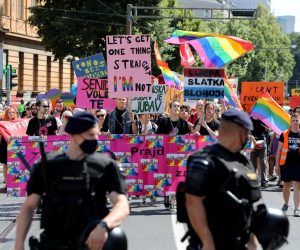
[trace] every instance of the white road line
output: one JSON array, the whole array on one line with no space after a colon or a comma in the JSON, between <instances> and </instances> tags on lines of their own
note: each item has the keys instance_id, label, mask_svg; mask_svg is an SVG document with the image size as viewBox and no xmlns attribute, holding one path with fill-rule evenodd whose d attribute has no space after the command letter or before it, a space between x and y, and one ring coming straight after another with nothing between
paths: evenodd
<instances>
[{"instance_id":1,"label":"white road line","mask_svg":"<svg viewBox=\"0 0 300 250\"><path fill-rule=\"evenodd\" d=\"M188 240L185 240L185 242L181 242L181 239L185 234L187 230L187 228L184 223L181 223L177 222L176 214L171 214L171 221L173 233L174 238L176 247L177 250L185 250L188 244Z\"/></svg>"}]
</instances>

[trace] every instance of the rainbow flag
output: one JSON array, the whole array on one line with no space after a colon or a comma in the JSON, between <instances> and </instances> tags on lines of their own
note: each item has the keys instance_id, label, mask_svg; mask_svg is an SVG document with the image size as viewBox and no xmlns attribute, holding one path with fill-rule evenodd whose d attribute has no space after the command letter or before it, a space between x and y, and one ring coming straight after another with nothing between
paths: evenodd
<instances>
[{"instance_id":1,"label":"rainbow flag","mask_svg":"<svg viewBox=\"0 0 300 250\"><path fill-rule=\"evenodd\" d=\"M224 87L224 97L225 101L234 107L239 109L242 110L244 110L243 109L238 98L236 94L230 85L230 83L228 81L227 77L225 78Z\"/></svg>"},{"instance_id":2,"label":"rainbow flag","mask_svg":"<svg viewBox=\"0 0 300 250\"><path fill-rule=\"evenodd\" d=\"M168 63L167 63L162 60L159 50L157 42L155 42L154 46L154 50L156 59L156 63L157 65L160 69L166 85L173 86L180 86L181 84L181 82L177 75L169 69Z\"/></svg>"},{"instance_id":3,"label":"rainbow flag","mask_svg":"<svg viewBox=\"0 0 300 250\"><path fill-rule=\"evenodd\" d=\"M202 33L196 32L186 31L180 30L176 30L172 35L172 36L164 40L166 42L172 44L182 44L187 43L193 46L193 47L201 59L205 67L209 67L220 68L242 56L254 48L253 44L237 37L232 36L228 36L217 34Z\"/></svg>"},{"instance_id":4,"label":"rainbow flag","mask_svg":"<svg viewBox=\"0 0 300 250\"><path fill-rule=\"evenodd\" d=\"M256 102L251 111L250 116L251 116L260 120L265 124L277 134L281 134L282 132L290 127L290 119L291 119L288 113L266 92L262 92L261 95Z\"/></svg>"}]
</instances>

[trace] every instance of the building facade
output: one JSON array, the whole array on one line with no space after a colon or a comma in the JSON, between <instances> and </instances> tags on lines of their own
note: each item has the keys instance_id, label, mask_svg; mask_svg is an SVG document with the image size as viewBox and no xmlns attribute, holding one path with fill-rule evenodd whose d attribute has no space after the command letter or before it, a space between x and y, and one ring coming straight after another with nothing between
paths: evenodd
<instances>
[{"instance_id":1,"label":"building facade","mask_svg":"<svg viewBox=\"0 0 300 250\"><path fill-rule=\"evenodd\" d=\"M289 34L295 31L295 16L277 16L276 18L278 23L279 23L281 27L283 32Z\"/></svg>"},{"instance_id":2,"label":"building facade","mask_svg":"<svg viewBox=\"0 0 300 250\"><path fill-rule=\"evenodd\" d=\"M258 5L259 4L263 4L270 12L271 10L271 0L230 0L226 1L231 3L230 4L235 8L240 9L256 9Z\"/></svg>"},{"instance_id":3,"label":"building facade","mask_svg":"<svg viewBox=\"0 0 300 250\"><path fill-rule=\"evenodd\" d=\"M69 92L71 85L75 82L74 73L70 62L63 60L53 61L54 57L51 53L45 51L40 40L37 36L35 28L30 27L26 21L30 14L29 8L36 5L36 0L1 0L2 4L0 8L0 58L4 69L8 63L17 70L17 78L13 79L19 85L12 90L12 101L15 96L22 97L25 92L30 92L33 97L41 92L46 92L50 89L56 88L63 92ZM1 94L0 99L6 94L6 87L4 83L5 79L5 75L3 75L3 82L0 87Z\"/></svg>"}]
</instances>

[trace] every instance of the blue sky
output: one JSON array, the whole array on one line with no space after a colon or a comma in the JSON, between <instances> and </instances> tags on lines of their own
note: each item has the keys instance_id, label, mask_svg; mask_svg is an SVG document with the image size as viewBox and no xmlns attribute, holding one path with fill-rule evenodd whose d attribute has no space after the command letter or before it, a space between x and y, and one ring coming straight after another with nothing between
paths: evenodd
<instances>
[{"instance_id":1,"label":"blue sky","mask_svg":"<svg viewBox=\"0 0 300 250\"><path fill-rule=\"evenodd\" d=\"M295 30L296 32L300 32L300 1L298 0L271 0L271 10L275 15L276 16L287 15L291 15L296 16L295 26Z\"/></svg>"}]
</instances>

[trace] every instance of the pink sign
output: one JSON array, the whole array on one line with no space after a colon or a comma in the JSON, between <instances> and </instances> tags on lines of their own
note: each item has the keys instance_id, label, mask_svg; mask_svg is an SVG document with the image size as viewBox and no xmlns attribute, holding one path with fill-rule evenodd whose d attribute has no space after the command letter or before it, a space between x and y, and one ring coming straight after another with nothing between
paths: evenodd
<instances>
[{"instance_id":1,"label":"pink sign","mask_svg":"<svg viewBox=\"0 0 300 250\"><path fill-rule=\"evenodd\" d=\"M76 106L80 108L104 109L113 109L115 106L115 102L112 98L108 98L108 86L107 79L78 77L78 81L76 99Z\"/></svg>"},{"instance_id":2,"label":"pink sign","mask_svg":"<svg viewBox=\"0 0 300 250\"><path fill-rule=\"evenodd\" d=\"M108 83L109 97L113 98L136 97L148 97L152 95L151 80L151 58L150 35L115 35L115 36L106 36L106 44L108 72Z\"/></svg>"},{"instance_id":3,"label":"pink sign","mask_svg":"<svg viewBox=\"0 0 300 250\"><path fill-rule=\"evenodd\" d=\"M156 196L171 195L175 193L178 183L185 179L187 168L186 168L188 156L197 150L213 142L213 138L206 136L194 136L190 135L171 137L163 135L136 136L130 135L114 135L104 136L99 137L97 152L100 154L107 154L118 161L120 165L124 170L129 194L135 195L139 195L143 194ZM26 196L26 186L33 163L40 159L40 154L38 146L39 137L35 136L27 137L14 137L9 140L8 145L8 169L7 178L8 194L12 196ZM44 138L46 152L57 153L62 153L66 151L68 146L68 136L49 136Z\"/></svg>"}]
</instances>

